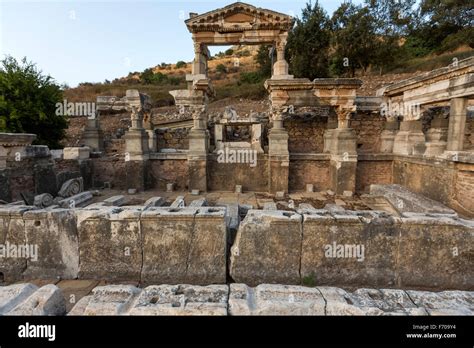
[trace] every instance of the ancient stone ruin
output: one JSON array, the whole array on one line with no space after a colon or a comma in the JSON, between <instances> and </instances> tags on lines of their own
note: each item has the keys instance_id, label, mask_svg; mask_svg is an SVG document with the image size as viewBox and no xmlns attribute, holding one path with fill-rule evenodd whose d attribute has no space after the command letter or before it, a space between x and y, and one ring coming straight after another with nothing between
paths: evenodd
<instances>
[{"instance_id":1,"label":"ancient stone ruin","mask_svg":"<svg viewBox=\"0 0 474 348\"><path fill-rule=\"evenodd\" d=\"M79 315L109 314L154 315L184 314L219 315L291 314L313 315L388 314L420 315L453 314L473 315L474 308L474 271L472 258L474 247L474 57L385 87L371 97L356 94L363 81L356 79L298 79L289 74L284 50L293 17L239 2L207 13L191 15L185 23L193 38L195 55L191 74L186 76L187 89L172 91L176 111L165 117L153 114L149 96L132 89L123 97L98 97L96 116L87 120L77 146L58 150L32 145L35 134L0 134L0 242L4 247L22 245L35 247L24 257L0 257L0 280L8 286L0 288L0 314ZM223 113L211 114L208 106L214 92L208 73L209 45L255 45L272 44L277 52L271 78L265 82L269 103L266 111L245 114L229 105ZM60 289L67 295L72 281L79 282L83 296L75 306L66 303ZM114 133L102 126L106 117L112 118L126 115L125 125ZM40 279L57 285L10 284L36 282ZM48 305L33 307L39 299ZM98 282L135 285L104 285Z\"/></svg>"}]
</instances>

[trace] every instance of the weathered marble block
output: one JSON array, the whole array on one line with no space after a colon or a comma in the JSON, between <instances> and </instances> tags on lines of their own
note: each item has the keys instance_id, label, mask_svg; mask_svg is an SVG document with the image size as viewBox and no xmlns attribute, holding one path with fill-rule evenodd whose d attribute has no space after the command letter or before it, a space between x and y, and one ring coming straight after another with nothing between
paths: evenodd
<instances>
[{"instance_id":1,"label":"weathered marble block","mask_svg":"<svg viewBox=\"0 0 474 348\"><path fill-rule=\"evenodd\" d=\"M368 212L359 216L344 212L338 213L309 212L309 211L304 214L301 271L302 281L312 281L319 285L336 285L365 286L369 284L376 286L394 286L396 281L397 246L398 240L398 224L396 220L390 217L382 217L373 212Z\"/></svg>"},{"instance_id":2,"label":"weathered marble block","mask_svg":"<svg viewBox=\"0 0 474 348\"><path fill-rule=\"evenodd\" d=\"M140 214L143 209L137 208L126 209L109 207L79 211L78 226L80 250L80 263L79 276L84 279L118 280L139 281L142 263L142 235L140 223Z\"/></svg>"},{"instance_id":3,"label":"weathered marble block","mask_svg":"<svg viewBox=\"0 0 474 348\"><path fill-rule=\"evenodd\" d=\"M227 285L211 285L207 286L183 285L160 285L158 286L149 286L143 290L134 305L128 313L130 315L171 315L175 316L188 315L218 315L223 316L227 315L227 301L229 294L229 289Z\"/></svg>"},{"instance_id":4,"label":"weathered marble block","mask_svg":"<svg viewBox=\"0 0 474 348\"><path fill-rule=\"evenodd\" d=\"M472 265L472 256L474 252L474 224L469 221L440 216L414 216L410 218L402 218L402 223L400 227L399 256L398 266L399 280L398 286L405 288L423 287L437 289L464 289L469 290L474 288L474 269Z\"/></svg>"},{"instance_id":5,"label":"weathered marble block","mask_svg":"<svg viewBox=\"0 0 474 348\"><path fill-rule=\"evenodd\" d=\"M65 147L63 151L63 156L64 160L79 160L88 159L90 156L90 148L88 147Z\"/></svg>"},{"instance_id":6,"label":"weathered marble block","mask_svg":"<svg viewBox=\"0 0 474 348\"><path fill-rule=\"evenodd\" d=\"M27 241L29 246L37 246L37 260L28 259L24 277L32 279L50 279L59 277L69 279L77 278L79 266L79 247L76 215L73 210L62 209L42 210L34 210L26 212L23 216L25 224L25 232Z\"/></svg>"},{"instance_id":7,"label":"weathered marble block","mask_svg":"<svg viewBox=\"0 0 474 348\"><path fill-rule=\"evenodd\" d=\"M185 283L201 285L217 283L225 283L226 277L226 250L227 232L225 220L225 208L211 208L207 207L195 208L150 208L142 214L142 230L144 243L143 256L142 282L146 284L170 284Z\"/></svg>"},{"instance_id":8,"label":"weathered marble block","mask_svg":"<svg viewBox=\"0 0 474 348\"><path fill-rule=\"evenodd\" d=\"M241 223L234 243L231 249L230 273L234 281L254 285L266 283L300 284L299 270L300 266L302 234L301 215L294 213L282 211L256 210L250 210L245 218Z\"/></svg>"},{"instance_id":9,"label":"weathered marble block","mask_svg":"<svg viewBox=\"0 0 474 348\"><path fill-rule=\"evenodd\" d=\"M249 287L244 284L230 284L229 307L229 315L325 315L325 301L318 289L298 286L284 285L273 285L263 284L253 288Z\"/></svg>"},{"instance_id":10,"label":"weathered marble block","mask_svg":"<svg viewBox=\"0 0 474 348\"><path fill-rule=\"evenodd\" d=\"M26 258L10 257L10 253L6 250L11 246L15 248L20 245L25 245L26 243L25 226L23 218L23 214L28 211L36 209L36 207L18 205L20 206L8 206L0 207L0 244L4 247L0 250L4 257L0 257L0 271L3 275L5 282L13 282L22 278L23 271L26 269L27 263Z\"/></svg>"}]
</instances>

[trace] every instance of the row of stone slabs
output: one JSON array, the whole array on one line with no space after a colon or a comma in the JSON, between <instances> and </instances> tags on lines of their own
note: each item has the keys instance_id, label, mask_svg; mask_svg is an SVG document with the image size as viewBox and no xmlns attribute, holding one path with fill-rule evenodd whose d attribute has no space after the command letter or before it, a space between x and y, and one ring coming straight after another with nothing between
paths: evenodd
<instances>
[{"instance_id":1,"label":"row of stone slabs","mask_svg":"<svg viewBox=\"0 0 474 348\"><path fill-rule=\"evenodd\" d=\"M67 314L66 307L66 299L60 289L52 283L39 288L32 284L25 283L0 287L0 315L38 315L42 316L77 315L222 315L474 315L474 292L455 291L433 292L392 289L360 289L353 292L348 292L340 288L328 287L319 287L313 288L300 286L265 284L252 287L242 284L200 286L186 285L159 285L149 286L143 289L130 285L108 285L94 288L90 294L81 298Z\"/></svg>"}]
</instances>

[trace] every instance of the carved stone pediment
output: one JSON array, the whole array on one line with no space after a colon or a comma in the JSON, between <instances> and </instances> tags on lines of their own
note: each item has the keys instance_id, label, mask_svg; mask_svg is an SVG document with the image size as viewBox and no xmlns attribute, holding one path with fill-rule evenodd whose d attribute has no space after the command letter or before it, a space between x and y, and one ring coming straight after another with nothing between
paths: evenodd
<instances>
[{"instance_id":1,"label":"carved stone pediment","mask_svg":"<svg viewBox=\"0 0 474 348\"><path fill-rule=\"evenodd\" d=\"M185 22L188 28L191 33L206 31L210 31L222 33L229 32L242 32L248 30L282 30L289 31L293 25L294 20L291 16L281 13L256 7L251 5L240 2L236 2L223 8L212 11L199 15L195 15Z\"/></svg>"}]
</instances>

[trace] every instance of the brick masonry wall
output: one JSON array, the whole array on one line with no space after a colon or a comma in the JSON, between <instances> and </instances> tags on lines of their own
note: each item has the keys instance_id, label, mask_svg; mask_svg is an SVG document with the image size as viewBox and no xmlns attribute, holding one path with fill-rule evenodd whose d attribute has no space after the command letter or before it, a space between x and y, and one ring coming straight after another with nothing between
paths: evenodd
<instances>
[{"instance_id":1,"label":"brick masonry wall","mask_svg":"<svg viewBox=\"0 0 474 348\"><path fill-rule=\"evenodd\" d=\"M125 166L126 164L125 159L122 155L121 157L105 157L93 159L93 181L95 186L100 186L101 183L106 182L110 182L113 188L120 189L126 189L126 175Z\"/></svg>"},{"instance_id":2,"label":"brick masonry wall","mask_svg":"<svg viewBox=\"0 0 474 348\"><path fill-rule=\"evenodd\" d=\"M101 115L99 118L99 124L104 136L104 149L107 154L121 153L122 155L125 151L125 143L122 137L131 125L130 115L127 113L122 113L118 114L111 114ZM69 147L80 146L83 144L82 139L83 130L87 124L87 117L69 117L69 126L66 132L66 137L62 142L62 146Z\"/></svg>"},{"instance_id":3,"label":"brick masonry wall","mask_svg":"<svg viewBox=\"0 0 474 348\"><path fill-rule=\"evenodd\" d=\"M474 117L471 117L467 119L465 133L464 150L474 150Z\"/></svg>"},{"instance_id":4,"label":"brick masonry wall","mask_svg":"<svg viewBox=\"0 0 474 348\"><path fill-rule=\"evenodd\" d=\"M455 177L455 200L460 206L466 210L474 213L474 165L458 165L458 170Z\"/></svg>"},{"instance_id":5,"label":"brick masonry wall","mask_svg":"<svg viewBox=\"0 0 474 348\"><path fill-rule=\"evenodd\" d=\"M369 193L370 189L370 185L375 184L391 184L393 179L392 176L392 161L359 161L357 166L356 179L356 191L359 193Z\"/></svg>"},{"instance_id":6,"label":"brick masonry wall","mask_svg":"<svg viewBox=\"0 0 474 348\"><path fill-rule=\"evenodd\" d=\"M289 170L289 191L304 191L306 188L306 184L314 184L314 191L322 191L330 189L329 161L325 160L291 160Z\"/></svg>"},{"instance_id":7,"label":"brick masonry wall","mask_svg":"<svg viewBox=\"0 0 474 348\"><path fill-rule=\"evenodd\" d=\"M474 217L474 204L472 203L474 198L474 164L457 164L449 162L433 162L428 160L396 158L394 162L393 171L393 182L406 187L414 192L422 194L430 198L443 203L468 217Z\"/></svg>"},{"instance_id":8,"label":"brick masonry wall","mask_svg":"<svg viewBox=\"0 0 474 348\"><path fill-rule=\"evenodd\" d=\"M188 165L187 160L150 160L150 183L152 188L156 189L165 190L168 183L175 183L176 188L180 190L187 190L188 186Z\"/></svg>"},{"instance_id":9,"label":"brick masonry wall","mask_svg":"<svg viewBox=\"0 0 474 348\"><path fill-rule=\"evenodd\" d=\"M180 128L176 129L158 130L157 133L157 143L158 149L168 148L185 150L189 148L189 143L188 136L190 129L186 128Z\"/></svg>"},{"instance_id":10,"label":"brick masonry wall","mask_svg":"<svg viewBox=\"0 0 474 348\"><path fill-rule=\"evenodd\" d=\"M251 191L264 192L268 191L269 180L268 175L268 161L266 156L259 155L257 159L257 163L255 167L251 167L248 163L233 164L227 163L217 163L217 156L212 156L208 161L208 189L218 191L234 191L236 185L242 185L244 191Z\"/></svg>"},{"instance_id":11,"label":"brick masonry wall","mask_svg":"<svg viewBox=\"0 0 474 348\"><path fill-rule=\"evenodd\" d=\"M305 121L289 120L284 122L284 127L287 129L289 137L289 142L288 144L290 153L321 153L323 150L324 141L323 137L327 124L327 118L315 118L314 120L303 122Z\"/></svg>"},{"instance_id":12,"label":"brick masonry wall","mask_svg":"<svg viewBox=\"0 0 474 348\"><path fill-rule=\"evenodd\" d=\"M357 135L357 139L358 153L378 153L380 149L380 138L381 134L384 129L385 119L381 117L378 113L372 114L362 113L358 113L352 117L351 124L350 126L354 129Z\"/></svg>"}]
</instances>

